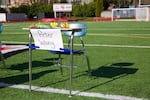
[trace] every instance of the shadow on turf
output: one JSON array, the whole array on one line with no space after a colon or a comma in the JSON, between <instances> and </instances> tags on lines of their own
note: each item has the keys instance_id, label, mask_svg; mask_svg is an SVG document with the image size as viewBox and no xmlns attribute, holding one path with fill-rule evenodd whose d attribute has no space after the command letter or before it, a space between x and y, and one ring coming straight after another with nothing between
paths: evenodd
<instances>
[{"instance_id":1,"label":"shadow on turf","mask_svg":"<svg viewBox=\"0 0 150 100\"><path fill-rule=\"evenodd\" d=\"M32 68L43 67L48 67L54 65L55 63L58 59L56 58L50 58L48 59L46 60L48 61L32 61ZM23 71L27 69L28 69L29 63L27 62L24 63L11 65L12 66L6 69L14 70L18 70ZM55 61L55 62L54 63L54 61Z\"/></svg>"},{"instance_id":2,"label":"shadow on turf","mask_svg":"<svg viewBox=\"0 0 150 100\"><path fill-rule=\"evenodd\" d=\"M116 63L112 64L109 66L102 66L97 69L93 70L92 69L91 76L90 75L91 79L99 78L100 77L111 78L111 80L97 85L98 86L92 86L92 87L85 90L85 91L101 85L108 83L117 79L125 76L129 74L133 74L137 72L135 71L139 70L135 68L124 68L127 67L134 65L134 63L120 62L122 63ZM73 73L74 75L73 74L73 79L78 78L84 76L88 76L88 72L87 71L83 71L81 72ZM60 80L55 82L49 83L43 86L43 87L48 86L59 83L66 81L68 81L68 77L67 79L65 75L65 79Z\"/></svg>"},{"instance_id":3,"label":"shadow on turf","mask_svg":"<svg viewBox=\"0 0 150 100\"><path fill-rule=\"evenodd\" d=\"M135 68L130 68L128 67L134 65L134 63L122 62L119 63L116 63L112 64L109 66L102 66L97 69L93 70L91 73L92 76L100 77L111 78L117 77L121 75L122 75L126 74L124 75L133 74L139 69Z\"/></svg>"},{"instance_id":4,"label":"shadow on turf","mask_svg":"<svg viewBox=\"0 0 150 100\"><path fill-rule=\"evenodd\" d=\"M14 76L3 77L5 78L0 78L0 82L14 84L21 84L29 81L28 76L30 75L26 74L22 74ZM47 70L45 71L44 71L36 73L32 73L32 80L38 79L39 78L46 74L58 71L56 70Z\"/></svg>"},{"instance_id":5,"label":"shadow on turf","mask_svg":"<svg viewBox=\"0 0 150 100\"><path fill-rule=\"evenodd\" d=\"M93 79L102 77L106 78L110 78L111 79L105 82L99 83L97 85L93 85L90 87L86 89L80 91L87 91L97 87L108 83L116 80L117 79L127 76L127 75L136 73L138 69L136 68L131 68L129 67L135 64L133 63L124 62L120 62L118 63L114 63L109 66L102 66L94 70L92 70L91 75L91 77L95 77L91 79ZM18 84L23 83L28 81L28 74L24 74L26 75L20 75L8 77L2 78L0 78L0 82L4 82L9 83ZM49 70L47 71L43 71L35 74L31 74L33 75L33 80L34 80L48 73L54 72L58 70ZM77 75L73 76L73 79L76 78L87 75L87 73L86 71L83 72L77 73L73 73ZM59 83L66 81L68 81L68 78L65 78L67 79L63 79L52 83L50 83L43 86L49 86L54 84ZM34 63L36 63L35 65L33 64L34 67L38 67L37 64L38 66L37 62ZM42 61L43 65L47 66L47 62L44 64ZM48 59L46 60L50 60L52 59ZM41 64L40 62L40 66L42 66Z\"/></svg>"},{"instance_id":6,"label":"shadow on turf","mask_svg":"<svg viewBox=\"0 0 150 100\"><path fill-rule=\"evenodd\" d=\"M97 69L96 69L91 72L91 76L94 76L94 80L96 78L104 77L105 78L109 78L111 79L105 82L100 83L96 85L95 85L81 91L87 91L97 87L108 83L116 80L126 76L130 74L132 74L136 73L138 69L136 68L130 68L128 67L134 65L134 63L122 62L118 62L120 63L114 63L109 66L102 66Z\"/></svg>"},{"instance_id":7,"label":"shadow on turf","mask_svg":"<svg viewBox=\"0 0 150 100\"><path fill-rule=\"evenodd\" d=\"M3 54L4 58L5 59L18 54L28 50L28 47L27 49L19 50L14 51Z\"/></svg>"}]
</instances>

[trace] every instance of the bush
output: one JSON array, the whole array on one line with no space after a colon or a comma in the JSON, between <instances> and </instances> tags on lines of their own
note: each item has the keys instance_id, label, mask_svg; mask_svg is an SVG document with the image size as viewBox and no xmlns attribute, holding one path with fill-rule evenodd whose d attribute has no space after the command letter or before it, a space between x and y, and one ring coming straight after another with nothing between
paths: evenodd
<instances>
[{"instance_id":1,"label":"bush","mask_svg":"<svg viewBox=\"0 0 150 100\"><path fill-rule=\"evenodd\" d=\"M78 17L94 17L95 15L95 2L90 2L92 3L81 5L83 4L77 4L73 6L73 11L72 12L73 16Z\"/></svg>"},{"instance_id":2,"label":"bush","mask_svg":"<svg viewBox=\"0 0 150 100\"><path fill-rule=\"evenodd\" d=\"M10 9L10 12L13 13L24 13L29 17L27 18L32 18L39 15L37 14L40 13L53 13L53 5L43 4L37 3L32 4L31 6L27 5L22 5L19 7L14 7ZM79 4L73 5L73 9L72 14L74 17L94 17L95 15L96 3L94 2L92 2L88 4Z\"/></svg>"},{"instance_id":3,"label":"bush","mask_svg":"<svg viewBox=\"0 0 150 100\"><path fill-rule=\"evenodd\" d=\"M13 13L23 13L27 14L29 10L30 7L27 5L22 5L18 7L14 7L10 8L10 12Z\"/></svg>"},{"instance_id":4,"label":"bush","mask_svg":"<svg viewBox=\"0 0 150 100\"><path fill-rule=\"evenodd\" d=\"M94 17L95 15L95 2L92 2L87 5L89 7L86 7L85 12L85 17Z\"/></svg>"},{"instance_id":5,"label":"bush","mask_svg":"<svg viewBox=\"0 0 150 100\"><path fill-rule=\"evenodd\" d=\"M77 4L73 6L72 16L73 15L75 17L82 17L83 16L82 9L82 5L81 4Z\"/></svg>"},{"instance_id":6,"label":"bush","mask_svg":"<svg viewBox=\"0 0 150 100\"><path fill-rule=\"evenodd\" d=\"M30 6L28 5L22 5L18 7L14 7L10 9L10 12L13 13L25 13L28 17L29 18L33 18L33 17L38 15L39 12L52 13L53 11L52 5L44 4L34 3L34 4Z\"/></svg>"},{"instance_id":7,"label":"bush","mask_svg":"<svg viewBox=\"0 0 150 100\"><path fill-rule=\"evenodd\" d=\"M95 11L96 9L95 13L96 17L99 17L101 13L103 10L103 0L96 0L96 7Z\"/></svg>"},{"instance_id":8,"label":"bush","mask_svg":"<svg viewBox=\"0 0 150 100\"><path fill-rule=\"evenodd\" d=\"M30 6L30 11L29 9L28 16L30 18L34 18L32 17L37 16L37 14L39 11L40 4L36 3L34 3L34 4Z\"/></svg>"},{"instance_id":9,"label":"bush","mask_svg":"<svg viewBox=\"0 0 150 100\"><path fill-rule=\"evenodd\" d=\"M52 13L53 12L53 8L52 5L44 4L40 4L36 3L32 5L31 5L30 9L28 13L28 17L30 18L34 18L32 17L39 15L37 14L41 12L48 13Z\"/></svg>"}]
</instances>

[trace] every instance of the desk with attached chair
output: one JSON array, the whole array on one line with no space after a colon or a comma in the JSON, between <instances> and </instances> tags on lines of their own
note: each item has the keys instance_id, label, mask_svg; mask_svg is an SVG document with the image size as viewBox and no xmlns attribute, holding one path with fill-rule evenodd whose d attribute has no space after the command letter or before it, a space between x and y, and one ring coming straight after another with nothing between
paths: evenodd
<instances>
[{"instance_id":1,"label":"desk with attached chair","mask_svg":"<svg viewBox=\"0 0 150 100\"><path fill-rule=\"evenodd\" d=\"M64 32L64 35L69 37L69 39L68 44L69 48L65 48L63 47L61 42L62 42L62 37L59 37L61 39L54 39L53 42L55 42L59 40L59 44L61 44L60 47L59 46L56 50L49 48L51 47L47 48L46 46L45 50L49 50L53 53L51 54L58 54L59 56L59 64L61 61L61 55L63 54L70 55L70 62L69 81L70 79L69 84L69 88L70 88L69 92L69 96L73 95L72 94L72 82L73 66L73 56L74 54L78 54L81 55L81 54L85 55L87 62L89 74L90 72L90 65L88 55L87 55L84 43L82 37L86 35L86 25L82 23L70 23L69 26L69 28L58 28L58 30L62 32L63 34ZM34 38L34 42L35 42L36 36L34 36L34 35L39 32L36 30L40 30L41 33L45 33L49 34L48 32L55 30L57 30L57 28L53 29L38 29L34 28L36 29L30 29L29 40L29 83L30 85L29 90L31 90L32 73L32 49L38 48L39 49L43 49L40 45L35 43L35 45L32 45L32 37ZM76 37L79 37L83 48L82 50L74 50L73 45L74 47L73 43L73 39ZM49 39L47 40L45 41L52 41ZM59 36L60 36L60 32L58 32ZM36 33L34 32L33 31L33 30L37 32ZM56 35L58 33L53 33ZM46 30L48 31L45 31Z\"/></svg>"}]
</instances>

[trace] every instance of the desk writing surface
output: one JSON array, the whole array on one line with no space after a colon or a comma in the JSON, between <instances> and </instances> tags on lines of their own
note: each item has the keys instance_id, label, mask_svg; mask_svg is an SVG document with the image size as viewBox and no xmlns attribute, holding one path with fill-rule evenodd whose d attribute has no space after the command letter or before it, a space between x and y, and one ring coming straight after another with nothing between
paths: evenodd
<instances>
[{"instance_id":1,"label":"desk writing surface","mask_svg":"<svg viewBox=\"0 0 150 100\"><path fill-rule=\"evenodd\" d=\"M72 31L72 30L80 30L81 32L82 28L60 28L60 27L56 27L56 28L49 28L49 29L61 29L61 31ZM22 30L30 30L30 29L42 29L42 28L22 28ZM45 29L47 29L45 28ZM44 29L44 28L43 28Z\"/></svg>"}]
</instances>

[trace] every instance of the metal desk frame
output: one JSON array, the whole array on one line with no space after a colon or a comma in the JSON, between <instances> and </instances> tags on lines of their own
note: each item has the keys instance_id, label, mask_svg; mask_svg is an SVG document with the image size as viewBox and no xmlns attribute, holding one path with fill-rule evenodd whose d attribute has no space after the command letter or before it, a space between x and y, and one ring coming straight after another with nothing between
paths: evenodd
<instances>
[{"instance_id":1,"label":"metal desk frame","mask_svg":"<svg viewBox=\"0 0 150 100\"><path fill-rule=\"evenodd\" d=\"M73 29L61 29L61 31L72 31L72 33L70 37L70 62L69 77L69 97L73 96L72 95L72 81L73 67L73 45L74 33L79 30L82 30L80 28L77 28ZM32 89L32 85L31 87L32 81L32 48L29 48L29 91L33 90ZM29 46L33 45L32 44L32 36L30 32L29 34ZM25 29L23 30L28 30L26 29Z\"/></svg>"}]
</instances>

